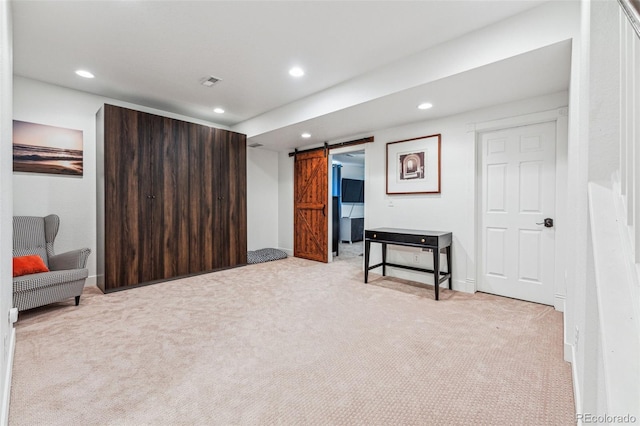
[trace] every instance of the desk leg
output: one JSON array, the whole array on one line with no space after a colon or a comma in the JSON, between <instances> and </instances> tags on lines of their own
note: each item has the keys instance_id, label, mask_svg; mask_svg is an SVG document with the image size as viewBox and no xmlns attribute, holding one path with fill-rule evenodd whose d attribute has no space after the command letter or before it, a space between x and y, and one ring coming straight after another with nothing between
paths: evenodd
<instances>
[{"instance_id":1,"label":"desk leg","mask_svg":"<svg viewBox=\"0 0 640 426\"><path fill-rule=\"evenodd\" d=\"M382 264L383 262L382 269L382 275L385 276L386 276L386 268L387 248L387 243L382 243Z\"/></svg>"},{"instance_id":2,"label":"desk leg","mask_svg":"<svg viewBox=\"0 0 640 426\"><path fill-rule=\"evenodd\" d=\"M451 249L451 245L450 245L445 248L447 260L447 271L449 275L449 289L452 289L452 262Z\"/></svg>"},{"instance_id":3,"label":"desk leg","mask_svg":"<svg viewBox=\"0 0 640 426\"><path fill-rule=\"evenodd\" d=\"M439 286L440 280L439 281L440 270L439 272L440 255L439 257L440 251L439 246L432 249L433 255L433 267L434 279L434 283L435 301L439 300Z\"/></svg>"},{"instance_id":4,"label":"desk leg","mask_svg":"<svg viewBox=\"0 0 640 426\"><path fill-rule=\"evenodd\" d=\"M368 282L369 263L370 255L370 244L371 244L370 240L366 239L365 238L365 242L364 263L364 283Z\"/></svg>"}]
</instances>

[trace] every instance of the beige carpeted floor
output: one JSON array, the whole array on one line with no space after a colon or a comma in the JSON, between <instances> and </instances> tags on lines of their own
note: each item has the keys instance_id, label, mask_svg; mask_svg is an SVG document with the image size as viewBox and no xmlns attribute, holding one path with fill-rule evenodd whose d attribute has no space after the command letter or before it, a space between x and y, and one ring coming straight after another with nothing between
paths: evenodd
<instances>
[{"instance_id":1,"label":"beige carpeted floor","mask_svg":"<svg viewBox=\"0 0 640 426\"><path fill-rule=\"evenodd\" d=\"M572 425L574 417L570 366L562 360L562 315L549 307L478 293L474 295L443 290L440 302L433 301L433 289L374 275L369 285L362 284L361 257L328 265L294 258L260 264L104 295L95 288L87 288L78 308L71 301L19 314L10 408L10 425L485 425Z\"/></svg>"},{"instance_id":2,"label":"beige carpeted floor","mask_svg":"<svg viewBox=\"0 0 640 426\"><path fill-rule=\"evenodd\" d=\"M364 245L363 240L359 242L349 243L344 243L340 242L339 245L338 256L334 256L334 260L351 260L352 258L360 256L361 261L364 250Z\"/></svg>"}]
</instances>

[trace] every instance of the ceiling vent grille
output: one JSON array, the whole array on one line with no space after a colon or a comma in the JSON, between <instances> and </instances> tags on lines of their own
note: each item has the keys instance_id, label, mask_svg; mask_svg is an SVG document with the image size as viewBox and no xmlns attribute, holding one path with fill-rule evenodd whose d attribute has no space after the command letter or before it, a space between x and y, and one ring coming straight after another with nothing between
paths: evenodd
<instances>
[{"instance_id":1,"label":"ceiling vent grille","mask_svg":"<svg viewBox=\"0 0 640 426\"><path fill-rule=\"evenodd\" d=\"M259 143L253 143L248 145L249 147L254 148L263 146L263 144Z\"/></svg>"},{"instance_id":2,"label":"ceiling vent grille","mask_svg":"<svg viewBox=\"0 0 640 426\"><path fill-rule=\"evenodd\" d=\"M208 76L201 80L201 84L206 87L210 87L221 81L221 79L213 76Z\"/></svg>"}]
</instances>

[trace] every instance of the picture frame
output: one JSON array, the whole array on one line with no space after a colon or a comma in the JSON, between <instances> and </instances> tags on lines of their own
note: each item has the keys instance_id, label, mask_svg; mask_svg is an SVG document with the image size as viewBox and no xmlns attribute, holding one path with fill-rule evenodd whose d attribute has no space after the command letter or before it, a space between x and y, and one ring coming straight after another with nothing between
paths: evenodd
<instances>
[{"instance_id":1,"label":"picture frame","mask_svg":"<svg viewBox=\"0 0 640 426\"><path fill-rule=\"evenodd\" d=\"M73 176L83 176L83 134L82 130L71 129L17 120L13 120L13 172L19 172L53 174Z\"/></svg>"},{"instance_id":2,"label":"picture frame","mask_svg":"<svg viewBox=\"0 0 640 426\"><path fill-rule=\"evenodd\" d=\"M440 170L441 160L440 150L441 146L441 134L420 137L386 143L386 194L392 195L397 194L435 194L441 192L441 174Z\"/></svg>"}]
</instances>

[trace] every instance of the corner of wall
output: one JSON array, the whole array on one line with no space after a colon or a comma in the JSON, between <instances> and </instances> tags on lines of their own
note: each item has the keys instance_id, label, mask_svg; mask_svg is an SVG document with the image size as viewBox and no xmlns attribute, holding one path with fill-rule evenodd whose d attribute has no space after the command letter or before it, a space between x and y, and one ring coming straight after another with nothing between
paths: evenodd
<instances>
[{"instance_id":1,"label":"corner of wall","mask_svg":"<svg viewBox=\"0 0 640 426\"><path fill-rule=\"evenodd\" d=\"M10 313L12 306L12 286L7 284L12 281L11 269L12 245L13 198L12 177L13 169L12 165L13 157L12 153L13 85L13 68L12 15L11 6L12 2L2 1L0 5L0 178L0 282L5 283L0 288L0 343L3 347L0 351L0 383L2 387L0 398L2 406L0 417L1 424L8 424L11 378L15 340L15 330L12 323Z\"/></svg>"},{"instance_id":2,"label":"corner of wall","mask_svg":"<svg viewBox=\"0 0 640 426\"><path fill-rule=\"evenodd\" d=\"M7 369L5 373L3 387L2 411L1 414L0 421L2 425L8 425L10 400L12 376L13 365L15 350L16 333L14 328L12 326L9 337L8 346L4 348L7 355Z\"/></svg>"}]
</instances>

